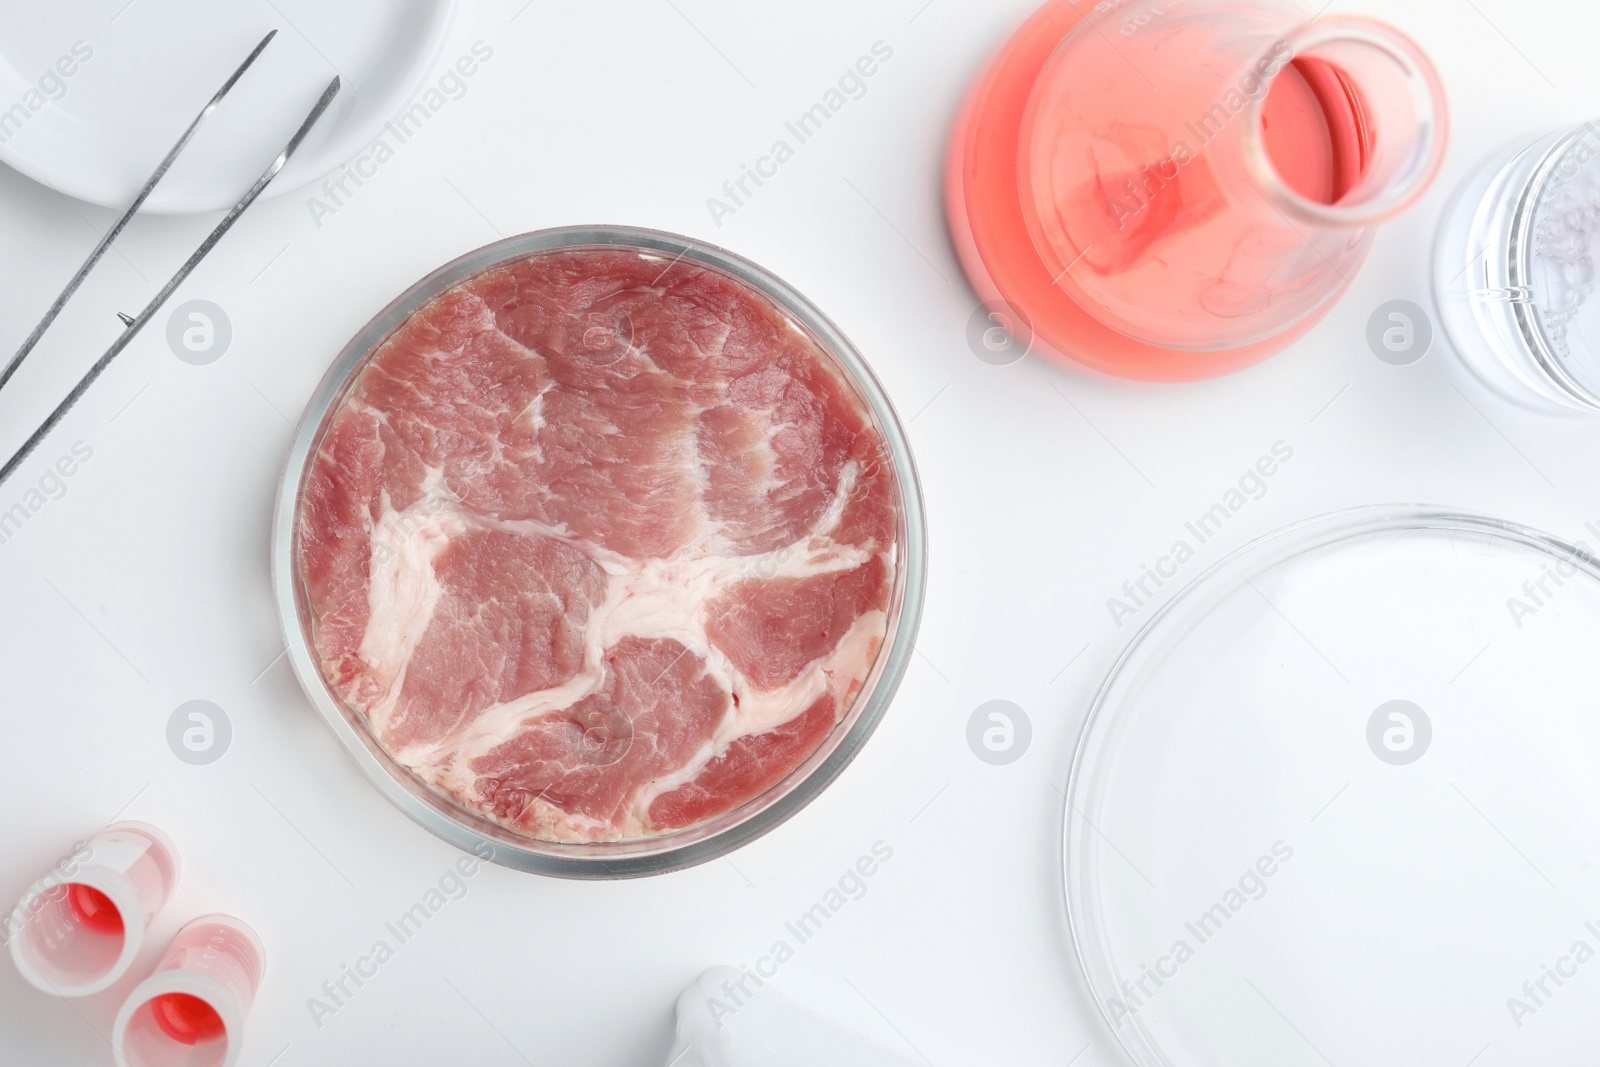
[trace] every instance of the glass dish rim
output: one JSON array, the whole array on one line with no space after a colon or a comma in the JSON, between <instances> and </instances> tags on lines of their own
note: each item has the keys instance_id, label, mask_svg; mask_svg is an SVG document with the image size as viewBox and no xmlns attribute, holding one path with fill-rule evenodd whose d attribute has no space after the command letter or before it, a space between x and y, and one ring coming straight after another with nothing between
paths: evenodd
<instances>
[{"instance_id":1,"label":"glass dish rim","mask_svg":"<svg viewBox=\"0 0 1600 1067\"><path fill-rule=\"evenodd\" d=\"M1060 818L1062 900L1076 966L1090 1000L1126 1055L1134 1064L1174 1067L1174 1062L1136 1013L1119 1023L1112 1018L1109 1005L1120 994L1109 963L1110 941L1096 919L1095 889L1087 887L1095 865L1082 858L1084 839L1092 839L1098 798L1091 786L1093 749L1117 711L1109 705L1121 682L1148 656L1160 650L1170 627L1180 635L1218 604L1218 586L1231 590L1247 573L1279 566L1301 555L1368 536L1405 531L1451 532L1529 548L1568 562L1600 584L1600 558L1576 543L1532 527L1472 511L1428 505L1391 503L1362 506L1326 513L1283 526L1234 549L1183 586L1131 637L1096 689L1074 747Z\"/></svg>"},{"instance_id":2,"label":"glass dish rim","mask_svg":"<svg viewBox=\"0 0 1600 1067\"><path fill-rule=\"evenodd\" d=\"M714 244L663 231L620 225L574 225L530 231L478 247L428 273L363 325L334 359L309 400L279 478L271 530L271 579L281 634L299 687L372 784L415 822L455 846L512 869L565 878L607 880L663 874L717 859L776 828L820 795L855 757L883 718L909 665L923 609L927 562L925 514L920 482L905 430L877 376L845 334L807 298L765 268ZM856 702L817 752L761 796L702 825L654 837L593 844L560 844L523 837L454 803L395 762L323 679L306 633L304 605L294 563L295 533L303 478L331 416L366 360L412 313L448 289L499 265L542 252L604 246L631 248L709 267L756 289L811 332L815 341L836 361L871 413L887 447L899 495L898 535L900 551L886 640Z\"/></svg>"}]
</instances>

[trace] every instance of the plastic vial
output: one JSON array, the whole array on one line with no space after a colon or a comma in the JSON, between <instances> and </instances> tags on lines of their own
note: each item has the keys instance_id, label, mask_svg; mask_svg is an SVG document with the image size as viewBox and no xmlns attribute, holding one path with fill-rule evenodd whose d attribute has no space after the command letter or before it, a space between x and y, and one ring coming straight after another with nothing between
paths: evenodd
<instances>
[{"instance_id":1,"label":"plastic vial","mask_svg":"<svg viewBox=\"0 0 1600 1067\"><path fill-rule=\"evenodd\" d=\"M131 992L113 1024L112 1041L119 1067L228 1067L236 1061L242 1042L244 1024L264 973L264 952L259 938L249 927L233 917L213 913L190 922L179 931L153 973Z\"/></svg>"},{"instance_id":2,"label":"plastic vial","mask_svg":"<svg viewBox=\"0 0 1600 1067\"><path fill-rule=\"evenodd\" d=\"M103 991L125 975L141 948L150 922L170 899L179 875L179 859L172 842L160 831L144 823L123 822L103 830L58 867L45 874L28 890L6 924L12 958L19 972L38 989L58 996L83 996Z\"/></svg>"}]
</instances>

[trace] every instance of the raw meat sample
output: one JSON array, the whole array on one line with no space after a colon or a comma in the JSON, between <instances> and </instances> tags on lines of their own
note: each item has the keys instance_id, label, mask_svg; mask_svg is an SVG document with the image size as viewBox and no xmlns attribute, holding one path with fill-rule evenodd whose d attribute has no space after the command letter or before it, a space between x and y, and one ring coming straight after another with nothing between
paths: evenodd
<instances>
[{"instance_id":1,"label":"raw meat sample","mask_svg":"<svg viewBox=\"0 0 1600 1067\"><path fill-rule=\"evenodd\" d=\"M466 808L533 838L565 842L620 840L694 827L766 794L818 750L860 697L886 636L898 552L895 485L884 445L863 403L829 355L762 294L716 271L624 249L576 249L539 254L480 274L417 310L371 357L328 423L303 485L296 553L323 675L397 761Z\"/></svg>"}]
</instances>

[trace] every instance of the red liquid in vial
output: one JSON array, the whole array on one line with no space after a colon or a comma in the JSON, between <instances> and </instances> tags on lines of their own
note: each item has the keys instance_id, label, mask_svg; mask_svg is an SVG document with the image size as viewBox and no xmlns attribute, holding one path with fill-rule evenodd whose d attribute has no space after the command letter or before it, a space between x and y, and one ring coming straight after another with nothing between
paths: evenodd
<instances>
[{"instance_id":1,"label":"red liquid in vial","mask_svg":"<svg viewBox=\"0 0 1600 1067\"><path fill-rule=\"evenodd\" d=\"M68 888L68 903L74 915L83 927L100 933L111 934L121 934L124 929L123 919L118 910L106 895L90 886L74 883Z\"/></svg>"},{"instance_id":2,"label":"red liquid in vial","mask_svg":"<svg viewBox=\"0 0 1600 1067\"><path fill-rule=\"evenodd\" d=\"M218 1013L205 1001L192 995L181 993L167 993L156 998L150 1003L154 1017L163 1033L178 1043L191 1046L220 1037L225 1033L225 1027Z\"/></svg>"}]
</instances>

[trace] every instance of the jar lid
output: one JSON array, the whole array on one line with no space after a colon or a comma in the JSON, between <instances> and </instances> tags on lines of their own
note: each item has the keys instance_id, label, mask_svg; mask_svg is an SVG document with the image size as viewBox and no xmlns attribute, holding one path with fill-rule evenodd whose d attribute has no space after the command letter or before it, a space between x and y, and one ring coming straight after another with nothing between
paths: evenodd
<instances>
[{"instance_id":1,"label":"jar lid","mask_svg":"<svg viewBox=\"0 0 1600 1067\"><path fill-rule=\"evenodd\" d=\"M1064 871L1075 947L1093 999L1134 1062L1152 1067L1269 1062L1285 1067L1473 1062L1492 1046L1499 1062L1575 1062L1592 1052L1600 993L1600 724L1592 703L1600 687L1600 564L1585 546L1479 516L1389 506L1331 515L1272 535L1215 566L1159 612L1127 650L1097 697L1075 758L1065 819ZM1600 544L1600 525L1583 535Z\"/></svg>"}]
</instances>

